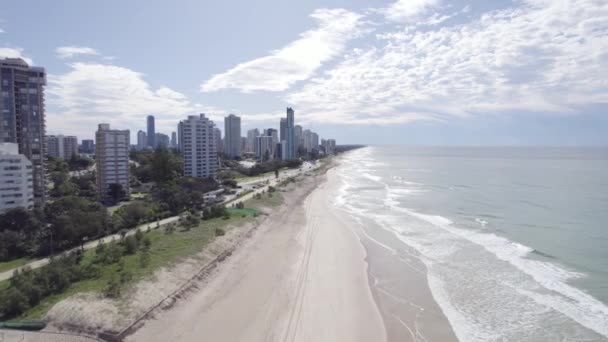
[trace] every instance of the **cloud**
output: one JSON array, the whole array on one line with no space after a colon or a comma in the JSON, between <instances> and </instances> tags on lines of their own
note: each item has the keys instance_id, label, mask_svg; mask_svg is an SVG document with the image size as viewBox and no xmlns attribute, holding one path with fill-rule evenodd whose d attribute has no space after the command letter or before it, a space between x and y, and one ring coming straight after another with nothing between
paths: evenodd
<instances>
[{"instance_id":1,"label":"cloud","mask_svg":"<svg viewBox=\"0 0 608 342\"><path fill-rule=\"evenodd\" d=\"M88 47L64 46L66 47L58 47L55 51L58 57L62 59L67 59L72 58L78 55L99 55L99 52L92 48Z\"/></svg>"},{"instance_id":2,"label":"cloud","mask_svg":"<svg viewBox=\"0 0 608 342\"><path fill-rule=\"evenodd\" d=\"M30 58L26 57L23 53L23 49L21 48L11 48L3 47L5 48L0 47L0 58L21 58L26 61L29 65L33 65L33 60Z\"/></svg>"},{"instance_id":3,"label":"cloud","mask_svg":"<svg viewBox=\"0 0 608 342\"><path fill-rule=\"evenodd\" d=\"M322 65L342 53L348 41L358 36L361 32L361 15L342 9L318 9L310 16L318 22L318 28L303 33L300 38L279 50L273 51L269 55L240 64L223 73L215 75L201 85L201 92L211 92L229 88L238 89L245 93L257 91L282 91L287 89L296 82L308 79Z\"/></svg>"},{"instance_id":4,"label":"cloud","mask_svg":"<svg viewBox=\"0 0 608 342\"><path fill-rule=\"evenodd\" d=\"M177 123L187 115L202 112L217 114L224 112L218 109L191 103L187 96L166 86L154 90L144 78L144 75L130 69L118 66L94 63L70 63L70 69L67 73L56 75L49 74L47 91L49 104L53 106L53 111L49 111L48 117L49 132L73 132L81 136L92 136L99 123L108 123L117 128L137 130L145 127L145 117L149 114L155 114L158 121L159 131L166 133L174 131Z\"/></svg>"},{"instance_id":5,"label":"cloud","mask_svg":"<svg viewBox=\"0 0 608 342\"><path fill-rule=\"evenodd\" d=\"M385 15L386 18L391 21L403 23L411 19L415 19L422 15L427 13L440 4L440 0L398 0L387 8L381 10L380 12Z\"/></svg>"},{"instance_id":6,"label":"cloud","mask_svg":"<svg viewBox=\"0 0 608 342\"><path fill-rule=\"evenodd\" d=\"M475 115L521 112L568 113L590 104L608 104L608 5L592 0L567 0L559 2L543 0L527 0L509 8L490 11L462 24L413 30L409 27L380 34L375 46L350 50L341 62L322 75L307 82L302 89L287 94L286 101L312 117L337 123L391 123L410 120L445 120L456 117L466 118ZM418 19L422 22L443 17L433 14Z\"/></svg>"}]
</instances>

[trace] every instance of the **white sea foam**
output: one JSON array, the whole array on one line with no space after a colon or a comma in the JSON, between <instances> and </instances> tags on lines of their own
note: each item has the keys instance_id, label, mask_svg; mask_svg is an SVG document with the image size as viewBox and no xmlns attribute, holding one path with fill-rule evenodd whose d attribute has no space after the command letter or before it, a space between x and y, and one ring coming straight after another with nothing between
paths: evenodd
<instances>
[{"instance_id":1,"label":"white sea foam","mask_svg":"<svg viewBox=\"0 0 608 342\"><path fill-rule=\"evenodd\" d=\"M475 221L481 225L483 227L487 226L488 222L488 221L478 218L475 218Z\"/></svg>"},{"instance_id":2,"label":"white sea foam","mask_svg":"<svg viewBox=\"0 0 608 342\"><path fill-rule=\"evenodd\" d=\"M400 206L398 199L411 196L423 190L415 184L409 184L401 178L393 177L395 181L409 187L389 187L379 176L361 172L354 159L352 163L345 164L346 169L340 173L342 179L348 179L340 189L334 204L358 218L371 218L384 228L394 233L397 238L417 251L428 269L427 278L433 295L450 322L458 338L463 341L477 341L500 340L510 336L526 336L526 329L538 329L540 336L558 336L559 332L554 332L541 327L545 315L561 323L566 317L580 324L580 329L584 327L608 338L608 307L588 294L568 284L569 280L582 276L557 264L527 258L533 249L492 233L458 228L451 219L439 215L424 214ZM452 291L458 290L458 284L445 284L442 272L463 272L463 270L449 268L449 262L454 254L467 247L464 242L481 247L497 259L513 267L509 278L495 280L505 288L494 294L488 286L493 283L479 284L485 292L478 292L479 296L496 296L495 300L491 298L476 299L471 302L454 300ZM365 198L356 188L362 184L357 177L371 180L385 185L386 191L384 198ZM482 268L466 272L486 272L486 277L492 277L495 266L505 272L506 268L489 259L476 261ZM370 209L365 209L363 202L370 203L379 200L393 211L394 215L382 214ZM429 232L427 227L403 219L403 214L437 228ZM578 332L587 339L590 335L575 328L565 335L572 334L577 341ZM515 295L519 297L514 303L505 303L504 293L511 297ZM489 223L485 220L478 218L474 220L483 227ZM506 319L504 323L500 322L504 315L521 322ZM479 316L480 310L492 315L488 317ZM522 274L517 276L515 268ZM510 286L515 290L508 293ZM475 285L467 283L467 287Z\"/></svg>"},{"instance_id":3,"label":"white sea foam","mask_svg":"<svg viewBox=\"0 0 608 342\"><path fill-rule=\"evenodd\" d=\"M533 249L494 234L463 229L454 227L452 221L442 216L421 214L408 209L400 208L395 208L412 216L421 219L478 245L494 255L499 259L507 262L531 277L546 290L556 293L551 295L524 289L516 289L521 293L529 297L538 303L551 308L569 317L580 324L608 338L608 306L586 293L568 284L568 280L581 277L580 273L568 270L558 265L547 262L526 258Z\"/></svg>"},{"instance_id":4,"label":"white sea foam","mask_svg":"<svg viewBox=\"0 0 608 342\"><path fill-rule=\"evenodd\" d=\"M381 182L382 178L378 176L372 175L368 173L365 172L361 174L364 176L364 177L376 182Z\"/></svg>"}]
</instances>

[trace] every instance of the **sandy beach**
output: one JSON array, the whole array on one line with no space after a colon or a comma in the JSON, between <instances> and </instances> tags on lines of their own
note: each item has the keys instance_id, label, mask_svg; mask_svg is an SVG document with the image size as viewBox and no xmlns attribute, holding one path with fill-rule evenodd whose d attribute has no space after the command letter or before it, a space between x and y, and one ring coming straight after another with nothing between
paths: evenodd
<instances>
[{"instance_id":1,"label":"sandy beach","mask_svg":"<svg viewBox=\"0 0 608 342\"><path fill-rule=\"evenodd\" d=\"M273 213L246 242L193 292L167 310L158 312L138 330L127 338L128 341L198 341L202 339L215 341L416 341L430 335L447 337L441 341L450 340L449 325L439 314L421 315L421 306L429 307L429 312L440 313L426 289L426 280L419 275L411 278L407 283L421 282L420 286L410 284L406 290L418 298L416 308L396 295L386 296L387 290L383 287L377 287L373 270L368 269L368 255L353 223L344 213L332 208L338 181L333 168L325 175L304 178L296 184L296 189L285 193L285 204ZM371 244L375 264L382 261L382 252ZM426 330L438 330L438 335Z\"/></svg>"}]
</instances>

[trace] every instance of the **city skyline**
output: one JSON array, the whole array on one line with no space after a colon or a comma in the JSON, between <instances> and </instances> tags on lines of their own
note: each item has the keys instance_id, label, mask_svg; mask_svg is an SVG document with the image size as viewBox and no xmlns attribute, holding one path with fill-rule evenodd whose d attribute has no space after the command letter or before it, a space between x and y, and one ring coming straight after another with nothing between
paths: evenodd
<instances>
[{"instance_id":1,"label":"city skyline","mask_svg":"<svg viewBox=\"0 0 608 342\"><path fill-rule=\"evenodd\" d=\"M159 3L143 11L135 4L121 4L121 13L106 11L117 3L92 4L36 3L29 1L8 3L0 14L0 55L23 58L48 70L47 135L75 135L83 139L92 139L96 123L103 122L130 129L134 142L141 117L152 114L156 116L156 129L169 134L181 117L203 113L216 122L231 112L243 118L243 132L255 127L267 127L283 115L282 108L293 106L298 111L303 128L318 131L321 136L331 136L343 143L461 145L608 145L608 119L605 115L607 90L603 80L607 42L601 34L608 24L601 20L601 4L588 0L568 0L565 7L553 2L533 1L508 2L417 0L367 0L355 4L316 0L287 6L271 0L258 4L241 2L236 12L227 4L179 2L178 6ZM31 20L49 28L42 32L19 24ZM180 17L175 27L158 26L157 22ZM166 45L148 44L154 36L166 40ZM220 20L228 16L236 23L227 28ZM240 37L244 44L235 44L227 37ZM59 23L51 13L66 13ZM176 63L167 63L166 55L175 56ZM552 49L538 48L550 40ZM111 38L124 35L124 42ZM37 12L26 11L35 4ZM205 44L191 44L195 39Z\"/></svg>"}]
</instances>

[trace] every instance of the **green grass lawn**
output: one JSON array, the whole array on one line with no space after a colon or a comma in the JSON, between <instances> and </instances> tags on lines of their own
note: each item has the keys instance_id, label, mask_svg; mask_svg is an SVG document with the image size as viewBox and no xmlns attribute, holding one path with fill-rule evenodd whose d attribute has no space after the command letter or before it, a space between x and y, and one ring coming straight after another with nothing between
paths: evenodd
<instances>
[{"instance_id":1,"label":"green grass lawn","mask_svg":"<svg viewBox=\"0 0 608 342\"><path fill-rule=\"evenodd\" d=\"M169 265L187 257L191 257L202 251L207 244L215 238L216 229L220 228L225 230L231 227L240 226L249 220L257 211L253 209L230 209L231 218L227 220L220 218L202 221L200 225L189 230L179 227L172 233L166 233L162 231L152 231L144 233L151 239L150 256L150 261L147 267L141 267L140 261L141 249L135 254L122 257L123 262L101 266L100 278L76 282L65 292L45 298L40 304L32 308L16 320L40 319L58 302L77 293L90 292L103 292L113 274L121 272L120 265L133 276L132 280L123 285L123 292L138 281L153 274L155 270ZM82 263L91 263L95 257L95 248L85 252ZM0 291L8 287L8 281L0 283Z\"/></svg>"},{"instance_id":2,"label":"green grass lawn","mask_svg":"<svg viewBox=\"0 0 608 342\"><path fill-rule=\"evenodd\" d=\"M259 211L255 209L251 208L245 208L241 209L235 208L231 208L226 210L232 215L254 215L259 213Z\"/></svg>"},{"instance_id":3,"label":"green grass lawn","mask_svg":"<svg viewBox=\"0 0 608 342\"><path fill-rule=\"evenodd\" d=\"M24 257L25 258L16 259L11 261L5 262L1 262L0 265L0 272L4 272L21 266L26 264L33 260L32 259Z\"/></svg>"}]
</instances>

